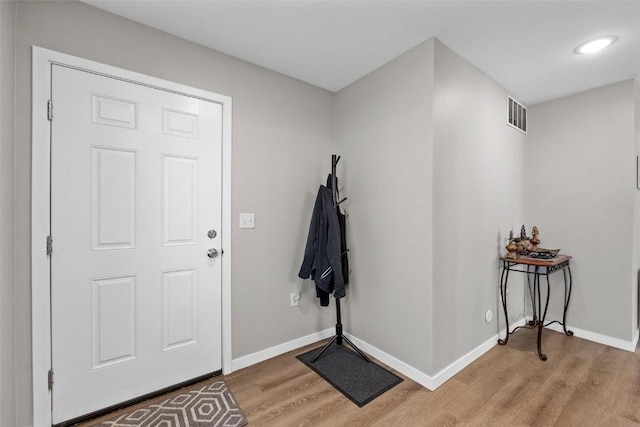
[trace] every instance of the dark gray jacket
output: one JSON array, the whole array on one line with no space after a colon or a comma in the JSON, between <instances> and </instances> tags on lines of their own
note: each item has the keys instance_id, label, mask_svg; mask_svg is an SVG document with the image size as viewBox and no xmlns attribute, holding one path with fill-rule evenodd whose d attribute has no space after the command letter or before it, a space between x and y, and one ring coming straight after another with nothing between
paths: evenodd
<instances>
[{"instance_id":1,"label":"dark gray jacket","mask_svg":"<svg viewBox=\"0 0 640 427\"><path fill-rule=\"evenodd\" d=\"M303 279L312 278L315 283L318 297L320 297L322 306L328 305L328 294L333 293L335 298L341 298L345 296L345 284L342 272L342 263L341 234L336 209L333 205L332 191L324 186L320 186L316 199L309 230L303 262L298 276Z\"/></svg>"}]
</instances>

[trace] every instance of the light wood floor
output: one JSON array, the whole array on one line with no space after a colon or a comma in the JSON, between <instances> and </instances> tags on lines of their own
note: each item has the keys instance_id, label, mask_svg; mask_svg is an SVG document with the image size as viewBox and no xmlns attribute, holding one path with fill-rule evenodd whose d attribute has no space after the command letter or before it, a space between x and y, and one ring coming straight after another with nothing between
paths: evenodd
<instances>
[{"instance_id":1,"label":"light wood floor","mask_svg":"<svg viewBox=\"0 0 640 427\"><path fill-rule=\"evenodd\" d=\"M403 426L515 426L640 427L640 350L632 353L546 330L543 336L543 350L550 358L545 362L540 361L535 353L535 335L533 330L520 330L511 337L507 346L496 346L433 392L404 377L403 382L360 409L294 357L318 346L312 345L233 373L225 378L251 426L331 426Z\"/></svg>"},{"instance_id":2,"label":"light wood floor","mask_svg":"<svg viewBox=\"0 0 640 427\"><path fill-rule=\"evenodd\" d=\"M291 427L298 426L356 427L361 426L397 427L466 426L518 427L527 426L589 427L640 427L640 349L632 353L546 330L543 337L543 350L549 356L546 362L540 361L535 352L535 330L520 330L511 336L507 346L496 346L437 389L432 392L396 372L404 381L363 407L359 408L294 357L322 344L317 343L238 371L224 377L249 422L248 427L261 426ZM93 425L101 420L94 420L84 426Z\"/></svg>"}]
</instances>

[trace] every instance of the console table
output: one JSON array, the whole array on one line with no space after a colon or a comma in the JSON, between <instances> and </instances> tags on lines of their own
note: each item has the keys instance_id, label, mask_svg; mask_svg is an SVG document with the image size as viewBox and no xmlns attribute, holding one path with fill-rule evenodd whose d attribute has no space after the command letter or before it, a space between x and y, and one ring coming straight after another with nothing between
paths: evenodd
<instances>
[{"instance_id":1,"label":"console table","mask_svg":"<svg viewBox=\"0 0 640 427\"><path fill-rule=\"evenodd\" d=\"M558 323L562 325L564 333L568 336L573 336L573 332L566 329L566 321L567 311L571 295L572 283L572 278L569 264L572 257L567 255L557 255L556 257L546 260L524 257L514 259L502 257L503 267L500 285L500 294L505 316L506 328L506 337L497 341L501 345L506 345L510 335L520 328L538 328L537 335L537 349L538 357L543 361L547 360L547 356L542 353L541 341L543 328L553 323ZM533 313L533 319L524 326L517 327L510 332L506 291L510 272L518 272L527 274L527 282L532 303ZM562 322L554 321L544 324L549 302L550 289L549 276L557 271L562 271L564 279L564 309ZM540 288L540 276L546 277L547 291L543 312ZM533 278L533 287L530 279Z\"/></svg>"}]
</instances>

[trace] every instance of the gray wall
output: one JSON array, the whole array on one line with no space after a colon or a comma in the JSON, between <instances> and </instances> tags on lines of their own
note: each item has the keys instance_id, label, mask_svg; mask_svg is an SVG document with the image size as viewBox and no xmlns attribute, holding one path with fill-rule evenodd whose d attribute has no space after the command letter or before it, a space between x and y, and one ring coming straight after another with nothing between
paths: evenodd
<instances>
[{"instance_id":1,"label":"gray wall","mask_svg":"<svg viewBox=\"0 0 640 427\"><path fill-rule=\"evenodd\" d=\"M346 319L345 324L349 333L423 372L429 372L431 355L432 301L432 200L433 150L432 133L433 55L434 43L432 39L408 52L337 93L335 99L336 142L343 157L341 168L349 217L348 226L350 249L351 282L345 304Z\"/></svg>"},{"instance_id":2,"label":"gray wall","mask_svg":"<svg viewBox=\"0 0 640 427\"><path fill-rule=\"evenodd\" d=\"M540 230L541 246L562 248L563 252L574 256L572 267L574 286L569 313L569 325L580 329L628 341L632 340L635 329L633 322L637 305L636 290L639 264L634 259L634 220L640 213L634 209L636 171L634 123L635 93L633 80L608 86L536 105L529 109L529 139L527 147L527 216L535 219ZM550 313L556 318L561 317L562 290L560 277L554 277Z\"/></svg>"},{"instance_id":3,"label":"gray wall","mask_svg":"<svg viewBox=\"0 0 640 427\"><path fill-rule=\"evenodd\" d=\"M439 41L435 44L434 146L434 195L433 199L434 237L433 286L434 316L434 355L432 373L436 373L495 335L496 331L496 319L504 317L498 306L499 269L498 259L504 253L509 230L513 227L516 235L524 221L524 199L525 135L506 124L507 91ZM510 279L510 322L523 313L523 280L516 275ZM493 322L485 322L484 312L490 308L494 314Z\"/></svg>"},{"instance_id":4,"label":"gray wall","mask_svg":"<svg viewBox=\"0 0 640 427\"><path fill-rule=\"evenodd\" d=\"M336 94L336 138L339 150L345 156L344 183L350 199L347 204L350 219L352 282L348 306L352 311L347 325L350 333L428 375L433 375L495 335L498 322L484 322L484 310L491 309L497 315L498 259L503 252L509 228L521 224L524 216L524 135L506 125L506 91L437 40L432 39L385 65ZM513 318L522 314L523 282L516 278L510 298Z\"/></svg>"},{"instance_id":5,"label":"gray wall","mask_svg":"<svg viewBox=\"0 0 640 427\"><path fill-rule=\"evenodd\" d=\"M14 75L15 65L14 44L16 3L12 1L0 1L0 426L16 426L14 406L15 402L14 397L15 378L14 367L15 361L14 344L15 338L14 331L15 323L13 306L14 296L14 242L13 221L14 199L13 177L14 103Z\"/></svg>"},{"instance_id":6,"label":"gray wall","mask_svg":"<svg viewBox=\"0 0 640 427\"><path fill-rule=\"evenodd\" d=\"M297 277L317 187L330 169L330 156L335 148L333 140L333 94L326 91L230 57L77 2L29 2L18 3L17 28L16 142L15 146L16 186L16 251L16 286L17 386L17 425L23 426L31 424L31 393L30 250L30 184L31 46L36 45L233 97L233 266L232 313L233 359L243 356L331 327L333 320L333 310L318 308L310 282L303 283ZM255 212L257 228L238 230L238 212ZM289 293L301 287L303 291L300 306L289 308Z\"/></svg>"}]
</instances>

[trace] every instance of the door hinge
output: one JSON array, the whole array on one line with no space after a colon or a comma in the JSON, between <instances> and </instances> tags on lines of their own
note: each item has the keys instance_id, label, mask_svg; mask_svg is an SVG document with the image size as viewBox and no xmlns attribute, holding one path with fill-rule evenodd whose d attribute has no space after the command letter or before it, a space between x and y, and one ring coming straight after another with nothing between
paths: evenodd
<instances>
[{"instance_id":1,"label":"door hinge","mask_svg":"<svg viewBox=\"0 0 640 427\"><path fill-rule=\"evenodd\" d=\"M54 381L53 376L53 371L52 369L48 371L48 390L52 391Z\"/></svg>"},{"instance_id":2,"label":"door hinge","mask_svg":"<svg viewBox=\"0 0 640 427\"><path fill-rule=\"evenodd\" d=\"M47 236L46 244L46 248L47 256L51 256L52 254L53 249L52 244L52 236L50 235Z\"/></svg>"},{"instance_id":3,"label":"door hinge","mask_svg":"<svg viewBox=\"0 0 640 427\"><path fill-rule=\"evenodd\" d=\"M49 121L52 121L53 117L53 107L52 100L48 100L47 105L47 116Z\"/></svg>"}]
</instances>

